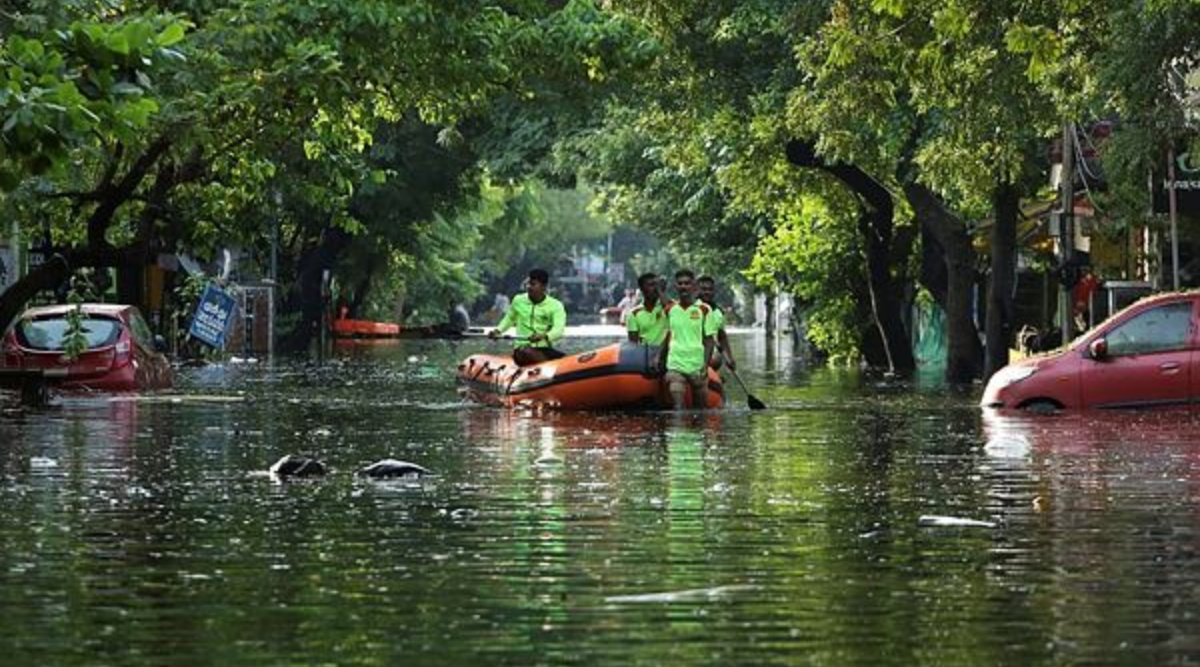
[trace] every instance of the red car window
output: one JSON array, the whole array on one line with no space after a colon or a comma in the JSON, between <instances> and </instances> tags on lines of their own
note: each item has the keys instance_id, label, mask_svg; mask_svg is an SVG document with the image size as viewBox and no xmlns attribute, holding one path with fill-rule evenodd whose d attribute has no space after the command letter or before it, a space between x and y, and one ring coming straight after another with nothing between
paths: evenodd
<instances>
[{"instance_id":1,"label":"red car window","mask_svg":"<svg viewBox=\"0 0 1200 667\"><path fill-rule=\"evenodd\" d=\"M1187 345L1191 321L1192 303L1188 301L1168 304L1150 309L1137 315L1113 329L1106 336L1109 354L1116 356L1184 349Z\"/></svg>"},{"instance_id":2,"label":"red car window","mask_svg":"<svg viewBox=\"0 0 1200 667\"><path fill-rule=\"evenodd\" d=\"M16 336L19 343L26 347L39 350L64 350L69 323L63 316L42 319L21 321L16 328ZM89 350L114 344L118 338L121 330L120 322L113 319L93 317L87 317L82 320L82 332L86 339Z\"/></svg>"}]
</instances>

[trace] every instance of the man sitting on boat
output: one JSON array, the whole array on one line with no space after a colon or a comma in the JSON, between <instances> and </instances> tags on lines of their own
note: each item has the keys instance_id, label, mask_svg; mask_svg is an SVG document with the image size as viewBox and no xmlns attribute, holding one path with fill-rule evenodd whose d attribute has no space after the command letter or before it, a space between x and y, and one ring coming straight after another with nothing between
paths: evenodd
<instances>
[{"instance_id":1,"label":"man sitting on boat","mask_svg":"<svg viewBox=\"0 0 1200 667\"><path fill-rule=\"evenodd\" d=\"M653 273L645 273L638 278L638 283L643 299L642 303L632 308L626 320L628 337L631 342L654 346L660 346L667 335L667 321L665 310L670 304L660 291L658 277Z\"/></svg>"},{"instance_id":2,"label":"man sitting on boat","mask_svg":"<svg viewBox=\"0 0 1200 667\"><path fill-rule=\"evenodd\" d=\"M550 277L544 269L534 269L529 272L526 292L514 296L508 309L496 328L487 334L494 339L512 327L516 327L516 342L512 358L518 366L525 366L563 357L563 353L552 346L564 336L566 324L565 307L559 300L545 293Z\"/></svg>"},{"instance_id":3,"label":"man sitting on boat","mask_svg":"<svg viewBox=\"0 0 1200 667\"><path fill-rule=\"evenodd\" d=\"M660 365L671 399L673 408L678 409L685 407L685 392L691 387L691 408L704 409L707 405L708 373L708 361L712 356L716 335L715 321L709 316L711 311L708 305L696 299L695 275L691 270L682 269L675 273L678 301L667 308L668 331L660 355Z\"/></svg>"}]
</instances>

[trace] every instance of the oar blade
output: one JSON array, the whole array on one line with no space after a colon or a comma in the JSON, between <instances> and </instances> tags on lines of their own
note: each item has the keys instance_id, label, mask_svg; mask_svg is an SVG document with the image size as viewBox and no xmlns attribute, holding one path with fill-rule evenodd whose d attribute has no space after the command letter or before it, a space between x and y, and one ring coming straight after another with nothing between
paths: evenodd
<instances>
[{"instance_id":1,"label":"oar blade","mask_svg":"<svg viewBox=\"0 0 1200 667\"><path fill-rule=\"evenodd\" d=\"M737 372L731 368L730 371L747 397L747 401L748 405L751 410L762 410L767 408L767 405L750 393L745 383Z\"/></svg>"}]
</instances>

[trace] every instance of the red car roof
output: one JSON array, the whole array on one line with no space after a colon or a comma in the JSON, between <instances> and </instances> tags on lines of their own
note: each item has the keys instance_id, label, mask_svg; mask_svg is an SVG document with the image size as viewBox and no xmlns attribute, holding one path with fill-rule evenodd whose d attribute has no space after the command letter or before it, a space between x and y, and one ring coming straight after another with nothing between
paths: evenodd
<instances>
[{"instance_id":1,"label":"red car roof","mask_svg":"<svg viewBox=\"0 0 1200 667\"><path fill-rule=\"evenodd\" d=\"M132 310L135 306L121 304L83 303L79 306L84 313L114 317L119 317ZM30 308L23 312L20 319L30 318L34 319L58 315L63 315L75 308L73 304L60 304L58 305L42 306Z\"/></svg>"}]
</instances>

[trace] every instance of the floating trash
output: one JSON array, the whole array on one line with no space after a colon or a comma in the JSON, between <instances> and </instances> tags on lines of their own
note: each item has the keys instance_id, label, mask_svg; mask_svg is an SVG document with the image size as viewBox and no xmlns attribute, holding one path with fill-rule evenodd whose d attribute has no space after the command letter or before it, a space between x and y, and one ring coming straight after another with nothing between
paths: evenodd
<instances>
[{"instance_id":1,"label":"floating trash","mask_svg":"<svg viewBox=\"0 0 1200 667\"><path fill-rule=\"evenodd\" d=\"M951 516L929 515L921 515L918 520L918 526L935 527L969 527L994 528L997 524L993 522Z\"/></svg>"},{"instance_id":2,"label":"floating trash","mask_svg":"<svg viewBox=\"0 0 1200 667\"><path fill-rule=\"evenodd\" d=\"M612 603L674 603L701 602L724 598L733 593L742 591L753 590L757 586L749 585L726 585L707 588L641 594L610 596L605 598L605 602Z\"/></svg>"},{"instance_id":3,"label":"floating trash","mask_svg":"<svg viewBox=\"0 0 1200 667\"><path fill-rule=\"evenodd\" d=\"M414 463L392 459L383 459L357 471L356 475L378 479L392 479L397 478L414 479L433 474L429 469Z\"/></svg>"},{"instance_id":4,"label":"floating trash","mask_svg":"<svg viewBox=\"0 0 1200 667\"><path fill-rule=\"evenodd\" d=\"M315 459L302 456L289 454L284 456L275 462L269 469L270 474L277 477L307 477L324 475L327 471L325 464Z\"/></svg>"}]
</instances>

